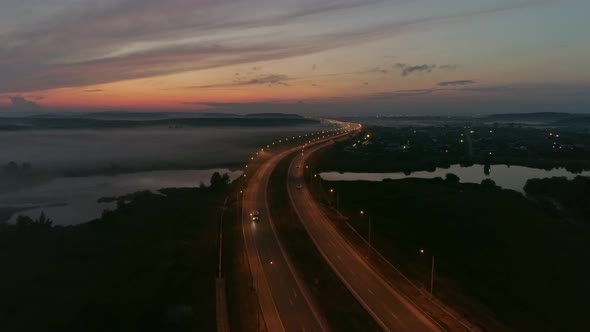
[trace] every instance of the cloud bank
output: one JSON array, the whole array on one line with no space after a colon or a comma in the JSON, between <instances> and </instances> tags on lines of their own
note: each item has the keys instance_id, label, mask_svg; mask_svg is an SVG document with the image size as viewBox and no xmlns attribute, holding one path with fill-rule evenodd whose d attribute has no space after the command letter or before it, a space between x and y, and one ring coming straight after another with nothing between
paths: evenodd
<instances>
[{"instance_id":1,"label":"cloud bank","mask_svg":"<svg viewBox=\"0 0 590 332\"><path fill-rule=\"evenodd\" d=\"M413 2L409 0L308 0L295 1L279 0L166 0L105 0L101 1L81 0L52 0L36 1L2 3L0 19L0 93L14 94L51 89L97 85L126 80L159 76L197 70L296 57L391 37L412 28L469 16L487 14L509 9L516 6L477 9L470 12L457 12L450 14L431 14L420 17L385 20L364 20L352 22L340 19L364 9L379 8L394 9L396 5ZM436 66L426 64L400 67L403 76L431 72ZM15 19L18 13L30 13L25 20ZM452 65L441 65L443 69ZM527 5L536 4L530 0ZM305 31L298 33L303 26Z\"/></svg>"},{"instance_id":2,"label":"cloud bank","mask_svg":"<svg viewBox=\"0 0 590 332\"><path fill-rule=\"evenodd\" d=\"M469 85L477 83L476 82L472 80L457 80L455 81L447 81L438 83L438 86L444 87L453 86L464 86Z\"/></svg>"}]
</instances>

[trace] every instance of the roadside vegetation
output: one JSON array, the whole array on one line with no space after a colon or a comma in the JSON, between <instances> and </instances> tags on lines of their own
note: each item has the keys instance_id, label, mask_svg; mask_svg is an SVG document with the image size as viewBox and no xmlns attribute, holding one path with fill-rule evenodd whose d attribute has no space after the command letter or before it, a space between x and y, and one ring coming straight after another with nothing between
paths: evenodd
<instances>
[{"instance_id":1,"label":"roadside vegetation","mask_svg":"<svg viewBox=\"0 0 590 332\"><path fill-rule=\"evenodd\" d=\"M572 180L562 177L557 177L541 179L534 179L528 180L524 188L526 193L537 200L550 212L568 218L572 218L576 221L578 221L590 226L590 177L577 176Z\"/></svg>"},{"instance_id":2,"label":"roadside vegetation","mask_svg":"<svg viewBox=\"0 0 590 332\"><path fill-rule=\"evenodd\" d=\"M217 269L218 221L227 191L227 178L216 173L212 187L177 189L162 189L158 193L140 192L117 199L117 210L104 212L101 218L74 226L55 226L50 216L42 215L36 219L20 216L15 225L0 224L0 259L3 271L0 275L0 328L4 331L215 331L215 277Z\"/></svg>"}]
</instances>

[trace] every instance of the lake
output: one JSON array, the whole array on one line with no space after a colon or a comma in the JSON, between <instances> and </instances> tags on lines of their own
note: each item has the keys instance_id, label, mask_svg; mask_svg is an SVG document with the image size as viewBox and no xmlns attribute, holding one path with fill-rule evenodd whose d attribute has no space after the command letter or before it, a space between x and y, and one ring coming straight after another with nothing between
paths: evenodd
<instances>
[{"instance_id":1,"label":"lake","mask_svg":"<svg viewBox=\"0 0 590 332\"><path fill-rule=\"evenodd\" d=\"M384 179L390 179L397 180L407 178L427 178L425 179L440 177L444 178L447 173L452 173L460 177L460 182L469 183L480 183L485 179L491 179L500 187L513 190L524 193L523 189L528 179L537 178L560 177L566 177L570 180L577 175L590 176L590 171L574 174L562 168L547 171L547 170L518 166L496 165L491 165L489 176L484 173L484 165L477 164L469 167L462 167L459 165L452 165L448 169L442 168L438 168L432 172L424 171L416 172L406 175L402 172L384 173L351 173L326 172L319 174L323 179L331 181L352 181L356 180L373 181L381 181Z\"/></svg>"},{"instance_id":2,"label":"lake","mask_svg":"<svg viewBox=\"0 0 590 332\"><path fill-rule=\"evenodd\" d=\"M109 176L65 177L57 178L37 186L9 193L0 194L1 207L21 207L44 206L17 213L8 221L13 224L18 214L26 215L36 219L42 211L53 220L55 225L68 225L81 223L91 220L100 216L104 209L114 208L115 203L98 203L97 198L119 196L138 191L147 190L156 191L161 188L178 187L198 187L201 182L209 186L211 176L214 172L229 173L231 180L235 179L241 175L241 171L231 171L227 169L211 169L209 170L155 171Z\"/></svg>"}]
</instances>

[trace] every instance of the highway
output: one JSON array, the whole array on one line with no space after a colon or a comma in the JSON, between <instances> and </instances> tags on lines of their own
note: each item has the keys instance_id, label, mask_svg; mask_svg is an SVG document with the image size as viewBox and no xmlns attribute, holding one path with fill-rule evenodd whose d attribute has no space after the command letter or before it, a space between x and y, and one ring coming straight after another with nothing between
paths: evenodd
<instances>
[{"instance_id":1,"label":"highway","mask_svg":"<svg viewBox=\"0 0 590 332\"><path fill-rule=\"evenodd\" d=\"M324 213L307 188L303 177L307 158L315 151L329 143L306 148L305 154L294 158L290 166L287 181L287 186L294 209L319 251L327 262L359 302L385 331L408 331L415 332L440 330L432 321L400 295L387 283L343 237ZM299 190L297 186L304 186ZM298 169L297 165L302 165Z\"/></svg>"},{"instance_id":2,"label":"highway","mask_svg":"<svg viewBox=\"0 0 590 332\"><path fill-rule=\"evenodd\" d=\"M314 303L305 286L298 276L283 248L274 228L268 205L267 194L268 183L272 172L280 161L301 148L297 146L270 156L253 174L244 173L248 179L242 195L242 226L248 259L252 275L253 284L255 288L264 320L269 331L327 331L328 328L322 315ZM260 222L253 222L250 215L254 211L260 211ZM318 139L314 142L320 142L325 139Z\"/></svg>"}]
</instances>

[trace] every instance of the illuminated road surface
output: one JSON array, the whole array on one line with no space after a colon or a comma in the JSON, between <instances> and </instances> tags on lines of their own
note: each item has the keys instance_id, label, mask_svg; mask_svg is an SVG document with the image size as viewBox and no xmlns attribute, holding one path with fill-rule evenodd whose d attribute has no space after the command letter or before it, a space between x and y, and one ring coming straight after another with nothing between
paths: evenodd
<instances>
[{"instance_id":1,"label":"illuminated road surface","mask_svg":"<svg viewBox=\"0 0 590 332\"><path fill-rule=\"evenodd\" d=\"M296 168L297 165L305 165L305 160L321 146L306 149L305 155L296 157L290 165L288 179L288 189L291 201L299 217L316 246L324 258L355 297L365 308L383 329L387 331L407 331L411 332L432 331L441 331L435 324L394 290L386 282L342 236L324 213L307 188L303 176L305 167ZM297 186L304 186L299 190Z\"/></svg>"},{"instance_id":2,"label":"illuminated road surface","mask_svg":"<svg viewBox=\"0 0 590 332\"><path fill-rule=\"evenodd\" d=\"M282 159L302 148L298 146L279 153L272 156L259 167L254 174L245 173L248 178L248 183L243 192L242 203L242 223L248 259L255 287L264 319L269 331L326 331L327 328L322 315L316 307L281 246L273 226L268 206L267 193L268 182L273 170ZM258 210L260 214L260 221L255 223L249 214ZM329 140L326 134L326 139L315 141L319 142Z\"/></svg>"}]
</instances>

